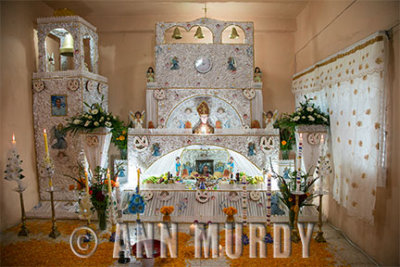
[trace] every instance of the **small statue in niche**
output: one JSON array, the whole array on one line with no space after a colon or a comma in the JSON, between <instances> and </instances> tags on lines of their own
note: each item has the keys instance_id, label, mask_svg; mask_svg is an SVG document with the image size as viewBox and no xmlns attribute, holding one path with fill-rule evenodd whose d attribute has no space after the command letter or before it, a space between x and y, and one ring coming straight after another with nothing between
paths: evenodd
<instances>
[{"instance_id":1,"label":"small statue in niche","mask_svg":"<svg viewBox=\"0 0 400 267\"><path fill-rule=\"evenodd\" d=\"M229 57L228 60L228 70L233 71L231 72L235 72L237 69L236 62L234 58L233 57Z\"/></svg>"},{"instance_id":2,"label":"small statue in niche","mask_svg":"<svg viewBox=\"0 0 400 267\"><path fill-rule=\"evenodd\" d=\"M134 127L135 128L139 128L139 129L143 128L144 123L144 119L145 111L139 112L141 111L138 111L133 114L132 110L131 112L130 110L129 116L130 120Z\"/></svg>"},{"instance_id":3,"label":"small statue in niche","mask_svg":"<svg viewBox=\"0 0 400 267\"><path fill-rule=\"evenodd\" d=\"M259 67L256 67L254 71L253 80L254 82L261 83L262 81L262 73Z\"/></svg>"},{"instance_id":4,"label":"small statue in niche","mask_svg":"<svg viewBox=\"0 0 400 267\"><path fill-rule=\"evenodd\" d=\"M215 125L217 129L222 129L222 122L219 120L217 120L216 123L216 125Z\"/></svg>"},{"instance_id":5,"label":"small statue in niche","mask_svg":"<svg viewBox=\"0 0 400 267\"><path fill-rule=\"evenodd\" d=\"M235 165L234 160L235 159L231 156L229 159L228 163L227 164L227 169L229 170L230 174L232 174L234 170Z\"/></svg>"},{"instance_id":6,"label":"small statue in niche","mask_svg":"<svg viewBox=\"0 0 400 267\"><path fill-rule=\"evenodd\" d=\"M154 71L152 67L149 67L147 71L146 78L147 78L147 82L150 83L155 81L155 75Z\"/></svg>"},{"instance_id":7,"label":"small statue in niche","mask_svg":"<svg viewBox=\"0 0 400 267\"><path fill-rule=\"evenodd\" d=\"M55 64L54 53L51 53L51 55L48 55L47 59L48 61L48 71L50 72L54 72L55 70Z\"/></svg>"},{"instance_id":8,"label":"small statue in niche","mask_svg":"<svg viewBox=\"0 0 400 267\"><path fill-rule=\"evenodd\" d=\"M214 133L214 128L210 125L209 118L210 110L206 102L204 100L197 108L198 113L200 116L200 121L194 128L193 133L198 134L207 134Z\"/></svg>"},{"instance_id":9,"label":"small statue in niche","mask_svg":"<svg viewBox=\"0 0 400 267\"><path fill-rule=\"evenodd\" d=\"M157 157L161 155L160 148L160 147L159 143L155 143L154 145L153 143L152 149L153 151L152 156L153 156Z\"/></svg>"},{"instance_id":10,"label":"small statue in niche","mask_svg":"<svg viewBox=\"0 0 400 267\"><path fill-rule=\"evenodd\" d=\"M51 142L52 144L55 139L57 141L53 144L51 146L52 149L57 149L58 151L57 158L62 159L67 156L64 151L68 146L67 142L65 138L66 136L66 132L64 131L64 127L62 123L60 123L56 126L53 126L51 130Z\"/></svg>"},{"instance_id":11,"label":"small statue in niche","mask_svg":"<svg viewBox=\"0 0 400 267\"><path fill-rule=\"evenodd\" d=\"M278 116L278 110L273 111L275 112L269 111L267 113L263 112L263 114L265 125L265 129L269 130L273 130L274 128L274 126L273 126Z\"/></svg>"},{"instance_id":12,"label":"small statue in niche","mask_svg":"<svg viewBox=\"0 0 400 267\"><path fill-rule=\"evenodd\" d=\"M257 129L261 128L260 124L258 120L253 120L251 124L251 128L253 129Z\"/></svg>"},{"instance_id":13,"label":"small statue in niche","mask_svg":"<svg viewBox=\"0 0 400 267\"><path fill-rule=\"evenodd\" d=\"M180 157L176 157L175 170L176 168L176 176L178 176L178 178L181 174L182 165L180 161Z\"/></svg>"},{"instance_id":14,"label":"small statue in niche","mask_svg":"<svg viewBox=\"0 0 400 267\"><path fill-rule=\"evenodd\" d=\"M155 127L153 122L151 121L149 121L148 126L149 129L154 129Z\"/></svg>"},{"instance_id":15,"label":"small statue in niche","mask_svg":"<svg viewBox=\"0 0 400 267\"><path fill-rule=\"evenodd\" d=\"M254 156L255 154L255 150L256 146L255 148L255 143L251 142L248 144L248 156Z\"/></svg>"},{"instance_id":16,"label":"small statue in niche","mask_svg":"<svg viewBox=\"0 0 400 267\"><path fill-rule=\"evenodd\" d=\"M178 70L179 68L179 62L177 57L176 56L172 58L171 63L172 65L170 69L173 70Z\"/></svg>"}]
</instances>

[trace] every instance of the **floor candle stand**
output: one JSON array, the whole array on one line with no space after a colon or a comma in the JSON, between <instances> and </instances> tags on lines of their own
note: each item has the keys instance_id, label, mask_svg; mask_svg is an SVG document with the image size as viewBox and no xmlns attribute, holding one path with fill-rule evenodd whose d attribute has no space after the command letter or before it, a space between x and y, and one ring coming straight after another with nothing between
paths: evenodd
<instances>
[{"instance_id":1,"label":"floor candle stand","mask_svg":"<svg viewBox=\"0 0 400 267\"><path fill-rule=\"evenodd\" d=\"M53 187L49 187L51 188L47 190L50 194L51 207L52 215L52 229L50 233L49 232L49 237L56 239L60 234L57 228L56 223L55 211L54 202L54 189Z\"/></svg>"},{"instance_id":2,"label":"floor candle stand","mask_svg":"<svg viewBox=\"0 0 400 267\"><path fill-rule=\"evenodd\" d=\"M321 191L317 192L317 194L319 197L319 204L318 211L319 215L318 222L318 228L319 228L316 236L315 237L315 241L321 243L325 243L326 241L326 240L323 235L322 227L323 223L322 218L322 199L325 192Z\"/></svg>"},{"instance_id":3,"label":"floor candle stand","mask_svg":"<svg viewBox=\"0 0 400 267\"><path fill-rule=\"evenodd\" d=\"M20 197L21 215L21 224L22 222L21 228L18 234L18 236L28 236L29 231L28 230L26 226L26 217L23 198L23 193L25 190L26 189L22 189L18 188L14 190L19 193Z\"/></svg>"}]
</instances>

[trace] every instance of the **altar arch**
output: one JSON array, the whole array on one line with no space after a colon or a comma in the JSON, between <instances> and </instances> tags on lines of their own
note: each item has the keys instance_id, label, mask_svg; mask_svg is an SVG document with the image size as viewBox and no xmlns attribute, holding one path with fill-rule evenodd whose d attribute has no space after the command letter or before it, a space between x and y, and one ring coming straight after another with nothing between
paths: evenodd
<instances>
[{"instance_id":1,"label":"altar arch","mask_svg":"<svg viewBox=\"0 0 400 267\"><path fill-rule=\"evenodd\" d=\"M158 176L166 172L169 172L174 175L176 171L175 170L175 161L176 157L182 158L182 154L185 149L204 149L205 152L208 149L225 150L234 158L235 166L234 172L238 171L242 172L242 171L251 176L262 175L262 171L253 163L243 155L235 151L220 146L210 145L188 145L190 146L183 147L173 151L163 156L152 164L149 167L143 174L140 179L144 179L150 176ZM207 160L207 157L202 157L201 159ZM223 162L223 164L227 162L228 158ZM215 165L218 162L214 162Z\"/></svg>"},{"instance_id":2,"label":"altar arch","mask_svg":"<svg viewBox=\"0 0 400 267\"><path fill-rule=\"evenodd\" d=\"M219 120L222 128L241 128L244 123L237 109L225 99L214 95L206 94L198 94L185 98L174 106L172 108L166 118L166 122L165 124L166 128L185 128L185 123L190 122L192 128L199 120L199 116L196 109L199 104L204 100L210 108L210 118L214 127Z\"/></svg>"}]
</instances>

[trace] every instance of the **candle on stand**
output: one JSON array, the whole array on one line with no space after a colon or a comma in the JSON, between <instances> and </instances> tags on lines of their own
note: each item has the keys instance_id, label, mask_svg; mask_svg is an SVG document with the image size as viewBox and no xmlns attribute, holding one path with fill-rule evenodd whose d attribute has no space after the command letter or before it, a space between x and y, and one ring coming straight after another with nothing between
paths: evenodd
<instances>
[{"instance_id":1,"label":"candle on stand","mask_svg":"<svg viewBox=\"0 0 400 267\"><path fill-rule=\"evenodd\" d=\"M49 154L48 143L47 132L45 128L43 131L44 140L45 150L46 156L46 160L50 159L49 158Z\"/></svg>"},{"instance_id":2,"label":"candle on stand","mask_svg":"<svg viewBox=\"0 0 400 267\"><path fill-rule=\"evenodd\" d=\"M319 161L320 169L319 173L320 181L320 187L319 189L321 194L323 191L323 174L321 172L321 167L323 168L326 166L321 166L325 164L325 157L324 152L325 154L324 147L324 136L325 135L321 134L320 145L320 150Z\"/></svg>"},{"instance_id":3,"label":"candle on stand","mask_svg":"<svg viewBox=\"0 0 400 267\"><path fill-rule=\"evenodd\" d=\"M86 193L89 194L89 190L88 179L88 173L89 172L85 171L85 183Z\"/></svg>"},{"instance_id":4,"label":"candle on stand","mask_svg":"<svg viewBox=\"0 0 400 267\"><path fill-rule=\"evenodd\" d=\"M108 186L108 191L111 198L112 191L112 187L110 174L110 170L108 168L107 170L107 174Z\"/></svg>"},{"instance_id":5,"label":"candle on stand","mask_svg":"<svg viewBox=\"0 0 400 267\"><path fill-rule=\"evenodd\" d=\"M140 168L137 168L137 192L139 192L140 186L140 172L141 174Z\"/></svg>"},{"instance_id":6,"label":"candle on stand","mask_svg":"<svg viewBox=\"0 0 400 267\"><path fill-rule=\"evenodd\" d=\"M300 133L299 135L299 139L298 156L298 166L297 170L296 185L296 191L298 192L300 191L301 179L301 170L302 152L302 144L303 140L302 133Z\"/></svg>"}]
</instances>

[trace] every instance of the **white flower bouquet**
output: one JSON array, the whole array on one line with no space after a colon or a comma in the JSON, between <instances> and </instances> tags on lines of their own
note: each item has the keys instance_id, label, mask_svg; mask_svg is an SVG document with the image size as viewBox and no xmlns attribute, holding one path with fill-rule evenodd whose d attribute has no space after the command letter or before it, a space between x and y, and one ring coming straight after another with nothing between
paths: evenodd
<instances>
[{"instance_id":1,"label":"white flower bouquet","mask_svg":"<svg viewBox=\"0 0 400 267\"><path fill-rule=\"evenodd\" d=\"M102 103L95 103L91 105L84 103L88 108L88 110L69 119L67 127L65 129L66 131L70 131L75 134L78 132L90 132L98 128L108 128L112 129L118 127L122 122L115 116L110 113L105 111L103 107ZM104 101L104 95L101 100Z\"/></svg>"}]
</instances>

